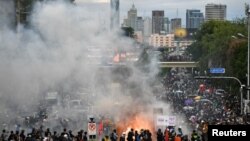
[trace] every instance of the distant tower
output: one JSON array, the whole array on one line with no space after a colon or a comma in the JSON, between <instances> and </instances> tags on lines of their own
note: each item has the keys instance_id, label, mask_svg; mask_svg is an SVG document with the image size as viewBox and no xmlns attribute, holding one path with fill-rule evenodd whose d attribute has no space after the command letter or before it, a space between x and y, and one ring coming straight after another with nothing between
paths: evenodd
<instances>
[{"instance_id":1,"label":"distant tower","mask_svg":"<svg viewBox=\"0 0 250 141\"><path fill-rule=\"evenodd\" d=\"M120 22L119 24L120 16L119 11L120 13L119 8L119 0L112 0L110 1L111 9L111 29L114 29L119 28Z\"/></svg>"},{"instance_id":2,"label":"distant tower","mask_svg":"<svg viewBox=\"0 0 250 141\"><path fill-rule=\"evenodd\" d=\"M222 4L207 4L205 7L205 19L206 21L215 20L226 20L226 16L227 6Z\"/></svg>"},{"instance_id":3,"label":"distant tower","mask_svg":"<svg viewBox=\"0 0 250 141\"><path fill-rule=\"evenodd\" d=\"M181 28L181 18L173 18L175 19L171 19L171 32L175 32L176 29Z\"/></svg>"},{"instance_id":4,"label":"distant tower","mask_svg":"<svg viewBox=\"0 0 250 141\"><path fill-rule=\"evenodd\" d=\"M196 28L195 29L199 28L202 23L204 22L204 18L203 14L200 10L194 9L187 9L186 12L186 28L188 29L192 28L192 29Z\"/></svg>"},{"instance_id":5,"label":"distant tower","mask_svg":"<svg viewBox=\"0 0 250 141\"><path fill-rule=\"evenodd\" d=\"M128 12L128 25L126 26L131 27L135 30L134 31L136 30L137 22L137 9L136 9L134 4L133 3L132 7Z\"/></svg>"},{"instance_id":6,"label":"distant tower","mask_svg":"<svg viewBox=\"0 0 250 141\"><path fill-rule=\"evenodd\" d=\"M168 17L164 17L164 29L166 33L170 33L170 21Z\"/></svg>"},{"instance_id":7,"label":"distant tower","mask_svg":"<svg viewBox=\"0 0 250 141\"><path fill-rule=\"evenodd\" d=\"M152 11L152 33L154 34L158 34L156 33L160 34L161 31L164 31L164 11L160 10L154 10L156 11Z\"/></svg>"}]
</instances>

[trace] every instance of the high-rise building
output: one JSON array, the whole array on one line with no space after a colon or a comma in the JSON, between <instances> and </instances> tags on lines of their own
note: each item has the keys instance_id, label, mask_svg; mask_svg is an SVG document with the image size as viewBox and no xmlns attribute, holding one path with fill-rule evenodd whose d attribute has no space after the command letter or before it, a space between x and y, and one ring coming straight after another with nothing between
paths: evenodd
<instances>
[{"instance_id":1,"label":"high-rise building","mask_svg":"<svg viewBox=\"0 0 250 141\"><path fill-rule=\"evenodd\" d=\"M164 29L167 34L170 33L170 21L168 17L165 17L164 20Z\"/></svg>"},{"instance_id":2,"label":"high-rise building","mask_svg":"<svg viewBox=\"0 0 250 141\"><path fill-rule=\"evenodd\" d=\"M136 24L135 32L136 31L143 31L144 27L144 22L142 17L137 17Z\"/></svg>"},{"instance_id":3,"label":"high-rise building","mask_svg":"<svg viewBox=\"0 0 250 141\"><path fill-rule=\"evenodd\" d=\"M161 31L164 31L164 11L160 10L155 10L157 11L152 11L152 33L155 34L155 33L158 34L156 33L160 34Z\"/></svg>"},{"instance_id":4,"label":"high-rise building","mask_svg":"<svg viewBox=\"0 0 250 141\"><path fill-rule=\"evenodd\" d=\"M133 3L132 7L128 12L128 16L127 23L128 25L126 26L131 27L135 30L136 30L136 26L137 16L137 9L136 9L134 4Z\"/></svg>"},{"instance_id":5,"label":"high-rise building","mask_svg":"<svg viewBox=\"0 0 250 141\"><path fill-rule=\"evenodd\" d=\"M143 35L144 43L149 43L149 38L152 33L152 19L149 17L145 17L144 20L144 26Z\"/></svg>"},{"instance_id":6,"label":"high-rise building","mask_svg":"<svg viewBox=\"0 0 250 141\"><path fill-rule=\"evenodd\" d=\"M15 14L16 14L14 10L13 10L15 7L15 2L12 0L13 1L9 0L0 0L0 31L1 33L1 29L7 27L5 26L12 28L16 27L15 26Z\"/></svg>"},{"instance_id":7,"label":"high-rise building","mask_svg":"<svg viewBox=\"0 0 250 141\"><path fill-rule=\"evenodd\" d=\"M47 1L45 0L11 0L14 1L15 5L15 21L16 25L21 24L25 25L26 26L28 25L30 21L29 22L29 17L32 13L31 14L32 10L33 4L38 1ZM67 2L73 3L76 0L63 0Z\"/></svg>"},{"instance_id":8,"label":"high-rise building","mask_svg":"<svg viewBox=\"0 0 250 141\"><path fill-rule=\"evenodd\" d=\"M21 0L15 0L15 4L16 18L16 25L18 24L22 24L27 25L29 21L28 22L28 17L29 17L31 13L31 9L32 7L33 1L25 2Z\"/></svg>"},{"instance_id":9,"label":"high-rise building","mask_svg":"<svg viewBox=\"0 0 250 141\"><path fill-rule=\"evenodd\" d=\"M227 7L226 5L218 4L207 4L205 7L205 19L206 21L215 20L226 20L226 11Z\"/></svg>"},{"instance_id":10,"label":"high-rise building","mask_svg":"<svg viewBox=\"0 0 250 141\"><path fill-rule=\"evenodd\" d=\"M201 10L191 9L192 10L188 9L186 11L186 28L196 28L196 29L200 27L200 26L204 21L204 17L202 12L199 11Z\"/></svg>"},{"instance_id":11,"label":"high-rise building","mask_svg":"<svg viewBox=\"0 0 250 141\"><path fill-rule=\"evenodd\" d=\"M119 0L112 0L110 1L111 11L111 29L118 28L119 28L119 23L120 25L119 19L120 21L120 16L119 12L120 14L119 9Z\"/></svg>"},{"instance_id":12,"label":"high-rise building","mask_svg":"<svg viewBox=\"0 0 250 141\"><path fill-rule=\"evenodd\" d=\"M181 28L181 18L173 18L175 19L171 19L171 31L172 33L175 32L176 29Z\"/></svg>"}]
</instances>

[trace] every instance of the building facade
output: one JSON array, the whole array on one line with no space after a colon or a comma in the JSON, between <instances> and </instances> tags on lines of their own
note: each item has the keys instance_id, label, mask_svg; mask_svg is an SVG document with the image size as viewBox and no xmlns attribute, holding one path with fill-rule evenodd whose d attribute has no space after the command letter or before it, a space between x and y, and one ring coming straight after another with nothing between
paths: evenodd
<instances>
[{"instance_id":1,"label":"building facade","mask_svg":"<svg viewBox=\"0 0 250 141\"><path fill-rule=\"evenodd\" d=\"M128 12L127 26L130 27L131 27L135 30L136 29L137 15L137 9L136 9L134 4L133 3L132 7Z\"/></svg>"},{"instance_id":2,"label":"building facade","mask_svg":"<svg viewBox=\"0 0 250 141\"><path fill-rule=\"evenodd\" d=\"M206 21L215 20L226 20L226 16L227 12L226 11L227 7L226 5L218 4L207 4L205 7L205 19Z\"/></svg>"},{"instance_id":3,"label":"building facade","mask_svg":"<svg viewBox=\"0 0 250 141\"><path fill-rule=\"evenodd\" d=\"M135 32L136 31L143 31L144 29L144 21L142 17L137 17L136 24Z\"/></svg>"},{"instance_id":4,"label":"building facade","mask_svg":"<svg viewBox=\"0 0 250 141\"><path fill-rule=\"evenodd\" d=\"M144 22L143 37L143 42L147 44L149 43L149 39L152 33L152 19L150 17L146 17L144 18Z\"/></svg>"},{"instance_id":5,"label":"building facade","mask_svg":"<svg viewBox=\"0 0 250 141\"><path fill-rule=\"evenodd\" d=\"M120 21L119 23L120 17L119 4L119 0L112 0L110 1L111 11L111 22L110 20L111 26L110 24L111 28L112 29L121 27L120 26Z\"/></svg>"},{"instance_id":6,"label":"building facade","mask_svg":"<svg viewBox=\"0 0 250 141\"><path fill-rule=\"evenodd\" d=\"M158 34L153 34L150 36L149 45L150 45L154 47L166 47L170 48L174 47L174 41L175 37L174 39L174 34L168 34L164 35Z\"/></svg>"},{"instance_id":7,"label":"building facade","mask_svg":"<svg viewBox=\"0 0 250 141\"><path fill-rule=\"evenodd\" d=\"M168 17L164 17L164 29L167 34L170 33L170 21Z\"/></svg>"},{"instance_id":8,"label":"building facade","mask_svg":"<svg viewBox=\"0 0 250 141\"><path fill-rule=\"evenodd\" d=\"M171 19L171 32L174 33L176 29L181 28L181 18L173 18L175 19Z\"/></svg>"},{"instance_id":9,"label":"building facade","mask_svg":"<svg viewBox=\"0 0 250 141\"><path fill-rule=\"evenodd\" d=\"M164 31L164 11L160 10L156 10L158 11L152 11L152 33L155 34L160 34L161 31Z\"/></svg>"},{"instance_id":10,"label":"building facade","mask_svg":"<svg viewBox=\"0 0 250 141\"><path fill-rule=\"evenodd\" d=\"M195 29L199 28L204 21L204 16L202 12L199 11L201 10L191 9L193 10L187 9L186 12L186 27L187 29L192 28L197 28Z\"/></svg>"},{"instance_id":11,"label":"building facade","mask_svg":"<svg viewBox=\"0 0 250 141\"><path fill-rule=\"evenodd\" d=\"M46 1L44 0L10 0L8 1L13 1L15 6L15 23L16 25L21 24L26 25L24 26L28 26L29 22L29 18L31 14L34 3L38 1ZM74 3L75 0L63 0L67 2Z\"/></svg>"}]
</instances>

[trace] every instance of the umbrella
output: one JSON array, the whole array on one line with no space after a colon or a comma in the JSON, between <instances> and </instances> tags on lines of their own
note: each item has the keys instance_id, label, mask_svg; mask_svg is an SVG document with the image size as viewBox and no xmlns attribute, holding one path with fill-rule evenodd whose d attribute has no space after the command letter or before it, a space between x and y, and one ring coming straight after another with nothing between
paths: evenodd
<instances>
[{"instance_id":1,"label":"umbrella","mask_svg":"<svg viewBox=\"0 0 250 141\"><path fill-rule=\"evenodd\" d=\"M189 105L193 104L193 99L187 99L184 101L185 105Z\"/></svg>"},{"instance_id":2,"label":"umbrella","mask_svg":"<svg viewBox=\"0 0 250 141\"><path fill-rule=\"evenodd\" d=\"M201 96L197 96L193 99L196 100L200 100L201 98Z\"/></svg>"}]
</instances>

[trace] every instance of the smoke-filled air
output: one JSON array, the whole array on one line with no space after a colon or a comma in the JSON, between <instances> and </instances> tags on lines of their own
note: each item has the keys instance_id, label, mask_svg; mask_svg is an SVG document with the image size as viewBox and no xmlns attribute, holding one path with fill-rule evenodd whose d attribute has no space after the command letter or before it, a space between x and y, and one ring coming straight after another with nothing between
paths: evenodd
<instances>
[{"instance_id":1,"label":"smoke-filled air","mask_svg":"<svg viewBox=\"0 0 250 141\"><path fill-rule=\"evenodd\" d=\"M64 126L86 130L89 117L93 117L97 124L102 119L110 119L119 132L127 131L130 128L141 129L146 128L155 132L154 114L153 109L158 108L163 108L165 114L172 115L171 106L156 99L164 92L160 79L156 76L159 72L156 55L149 55L151 61L145 66L141 60L141 55L144 50L135 43L132 39L125 37L123 31L119 29L110 30L110 4L90 3L72 4L68 2L58 1L47 1L34 3L32 13L29 17L31 22L27 28L22 25L17 25L14 29L11 24L15 20L11 18L14 14L14 3L6 1L1 1L0 8L0 117L1 127L12 128L17 124L24 128L32 128L26 122L28 117L30 122L34 122L33 126L40 126L41 122L37 122L36 115L45 116L42 125L55 129L59 129ZM179 118L177 123L185 129L181 116L176 116ZM122 60L122 56L126 56L126 61ZM121 56L117 61L117 55Z\"/></svg>"}]
</instances>

